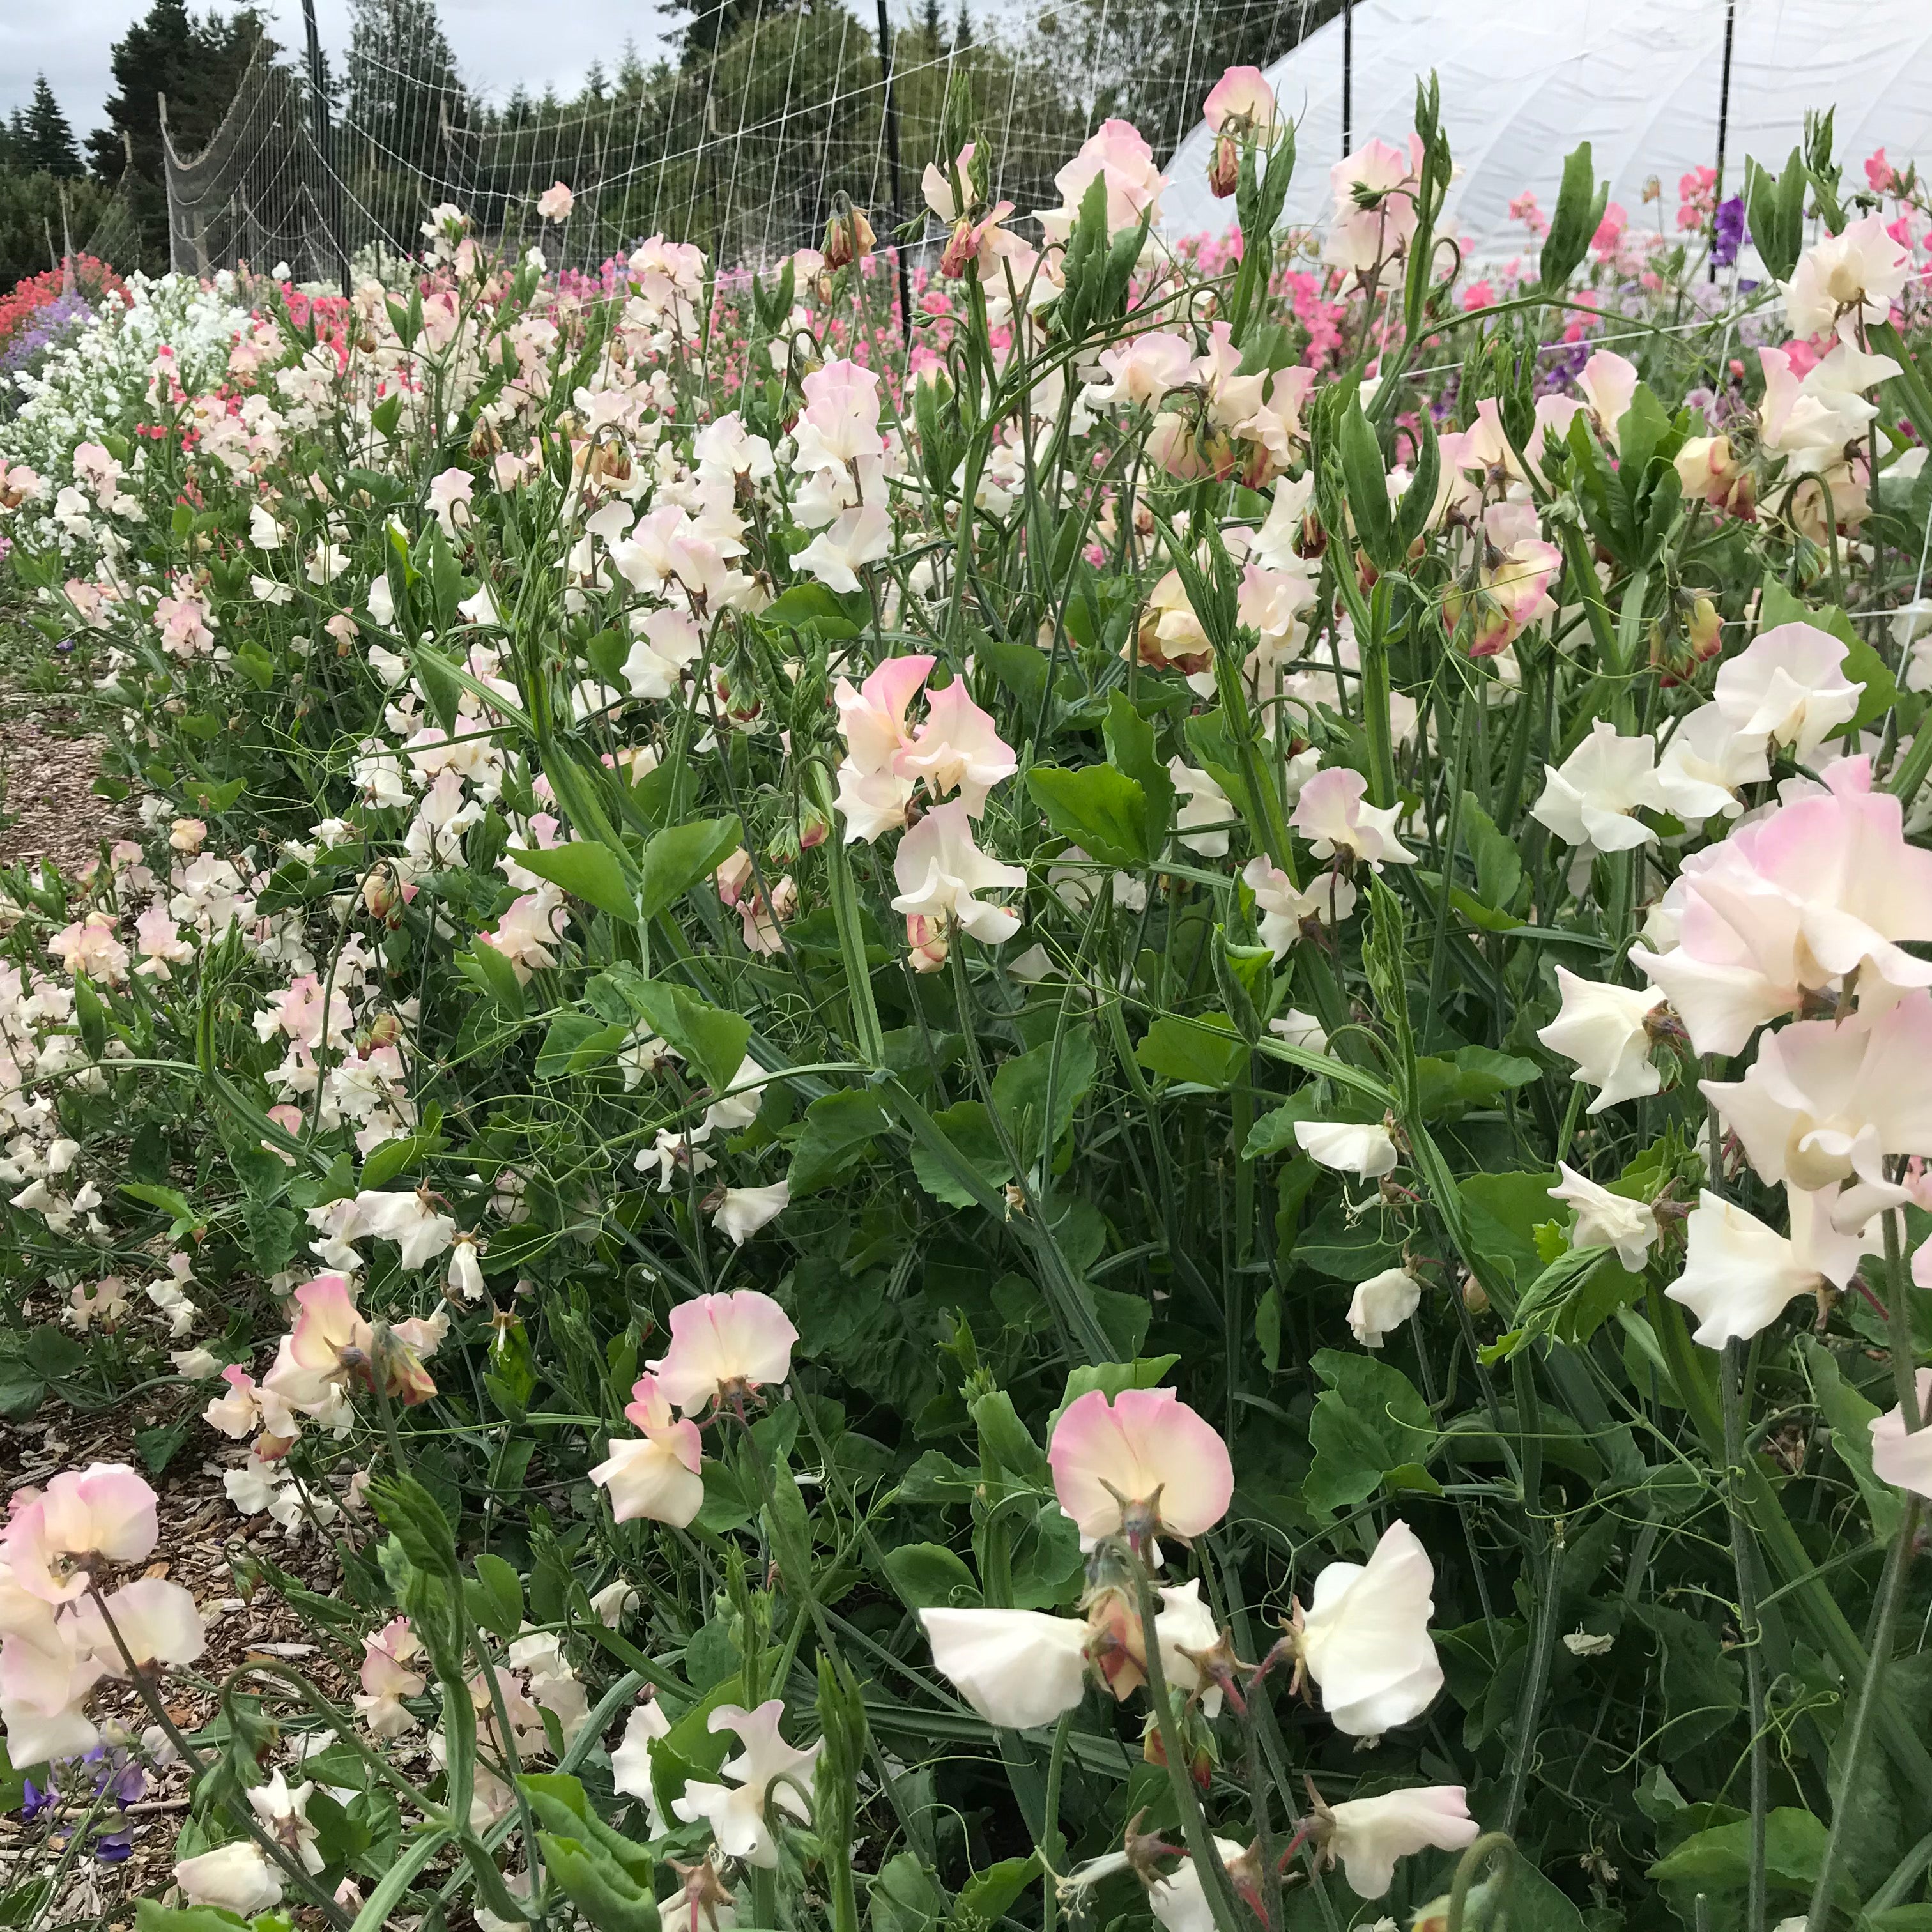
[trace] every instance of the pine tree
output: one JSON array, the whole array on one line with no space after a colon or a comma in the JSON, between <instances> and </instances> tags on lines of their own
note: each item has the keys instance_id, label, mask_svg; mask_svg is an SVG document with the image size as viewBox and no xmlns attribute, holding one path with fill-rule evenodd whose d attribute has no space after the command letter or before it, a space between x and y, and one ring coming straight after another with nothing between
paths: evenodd
<instances>
[{"instance_id":1,"label":"pine tree","mask_svg":"<svg viewBox=\"0 0 1932 1932\"><path fill-rule=\"evenodd\" d=\"M593 58L586 74L581 98L586 103L592 104L601 103L609 92L610 85L601 62Z\"/></svg>"},{"instance_id":2,"label":"pine tree","mask_svg":"<svg viewBox=\"0 0 1932 1932\"><path fill-rule=\"evenodd\" d=\"M952 48L954 51L961 51L971 47L974 44L974 30L965 0L962 0L953 37Z\"/></svg>"},{"instance_id":3,"label":"pine tree","mask_svg":"<svg viewBox=\"0 0 1932 1932\"><path fill-rule=\"evenodd\" d=\"M646 84L648 76L633 38L626 35L616 76L616 86L620 98L632 100L642 96Z\"/></svg>"},{"instance_id":4,"label":"pine tree","mask_svg":"<svg viewBox=\"0 0 1932 1932\"><path fill-rule=\"evenodd\" d=\"M936 56L944 50L944 29L939 0L922 0L918 25L932 54Z\"/></svg>"},{"instance_id":5,"label":"pine tree","mask_svg":"<svg viewBox=\"0 0 1932 1932\"><path fill-rule=\"evenodd\" d=\"M21 122L21 146L28 167L64 178L76 178L85 172L73 131L44 74L38 75L31 100Z\"/></svg>"}]
</instances>

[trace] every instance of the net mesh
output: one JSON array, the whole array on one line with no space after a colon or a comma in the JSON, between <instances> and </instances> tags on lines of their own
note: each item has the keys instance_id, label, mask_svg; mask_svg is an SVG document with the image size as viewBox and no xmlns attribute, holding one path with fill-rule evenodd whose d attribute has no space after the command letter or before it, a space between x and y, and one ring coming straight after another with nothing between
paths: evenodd
<instances>
[{"instance_id":1,"label":"net mesh","mask_svg":"<svg viewBox=\"0 0 1932 1932\"><path fill-rule=\"evenodd\" d=\"M1197 118L1204 91L1226 65L1268 64L1340 9L1341 0L1079 0L1013 30L977 31L964 7L949 21L932 0L916 19L887 20L861 0L712 0L681 28L674 56L648 70L628 54L614 82L571 101L488 99L464 86L430 0L360 0L344 82L317 100L304 65L259 48L217 133L192 156L165 142L170 264L183 272L286 262L298 280L337 281L346 268L417 253L426 211L454 202L493 241L542 248L553 266L591 268L652 234L699 244L722 266L761 267L821 236L839 193L870 212L880 235L920 211L920 174L938 154L950 98L990 148L995 192L1022 212L1058 202L1052 178L1088 132L1110 116L1132 119L1164 158ZM540 221L536 199L558 180L572 187L575 204L562 224Z\"/></svg>"}]
</instances>

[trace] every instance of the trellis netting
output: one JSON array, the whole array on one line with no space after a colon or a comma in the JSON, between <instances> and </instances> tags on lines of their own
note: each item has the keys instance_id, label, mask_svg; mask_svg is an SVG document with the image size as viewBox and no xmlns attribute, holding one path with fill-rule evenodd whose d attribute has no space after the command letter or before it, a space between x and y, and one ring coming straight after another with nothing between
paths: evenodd
<instances>
[{"instance_id":1,"label":"trellis netting","mask_svg":"<svg viewBox=\"0 0 1932 1932\"><path fill-rule=\"evenodd\" d=\"M187 272L286 262L300 280L335 280L358 256L417 254L428 209L454 202L488 236L544 245L554 263L590 268L652 233L699 243L724 266L762 266L821 237L838 194L895 223L920 212L919 175L938 153L947 98L962 93L998 160L997 193L1024 211L1058 202L1052 178L1098 122L1115 112L1133 119L1160 154L1172 152L1198 116L1202 94L1228 64L1271 61L1340 8L1336 0L1085 0L1016 22L911 22L870 1L714 0L682 28L676 59L567 110L486 101L463 86L432 11L411 0L392 0L381 26L358 33L339 106L317 116L306 70L285 56L257 56L218 131L198 154L166 148L171 266ZM573 188L574 207L560 226L538 220L536 199L559 179Z\"/></svg>"}]
</instances>

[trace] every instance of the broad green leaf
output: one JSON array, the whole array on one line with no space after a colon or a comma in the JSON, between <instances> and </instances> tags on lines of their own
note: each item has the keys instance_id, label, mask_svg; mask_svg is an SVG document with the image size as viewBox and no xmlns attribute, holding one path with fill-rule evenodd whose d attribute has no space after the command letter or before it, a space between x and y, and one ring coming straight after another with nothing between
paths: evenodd
<instances>
[{"instance_id":1,"label":"broad green leaf","mask_svg":"<svg viewBox=\"0 0 1932 1932\"><path fill-rule=\"evenodd\" d=\"M1424 1398L1400 1371L1366 1354L1322 1350L1314 1356L1311 1364L1326 1386L1318 1396L1308 1428L1316 1460L1304 1484L1304 1498L1312 1508L1326 1514L1337 1513L1376 1494L1388 1472L1403 1470L1411 1487L1437 1434Z\"/></svg>"},{"instance_id":2,"label":"broad green leaf","mask_svg":"<svg viewBox=\"0 0 1932 1932\"><path fill-rule=\"evenodd\" d=\"M1156 1021L1136 1049L1136 1058L1144 1069L1161 1077L1217 1090L1232 1086L1245 1075L1251 1051L1226 1014L1212 1013L1192 1018L1168 1015Z\"/></svg>"},{"instance_id":3,"label":"broad green leaf","mask_svg":"<svg viewBox=\"0 0 1932 1932\"><path fill-rule=\"evenodd\" d=\"M990 1195L995 1194L1013 1179L1013 1170L1002 1148L990 1114L982 1102L969 1099L934 1114L931 1119ZM956 1208L967 1208L980 1204L981 1199L932 1148L915 1139L910 1152L913 1169L922 1186L937 1199Z\"/></svg>"},{"instance_id":4,"label":"broad green leaf","mask_svg":"<svg viewBox=\"0 0 1932 1932\"><path fill-rule=\"evenodd\" d=\"M914 1610L934 1607L978 1608L982 1600L980 1588L968 1566L951 1550L937 1544L922 1542L904 1545L884 1553L884 1564L891 1583L908 1607Z\"/></svg>"},{"instance_id":5,"label":"broad green leaf","mask_svg":"<svg viewBox=\"0 0 1932 1932\"><path fill-rule=\"evenodd\" d=\"M1108 765L1090 765L1075 770L1037 765L1028 773L1028 788L1054 831L1071 840L1091 858L1105 864L1124 867L1144 866L1154 860L1154 817L1145 790L1139 783Z\"/></svg>"},{"instance_id":6,"label":"broad green leaf","mask_svg":"<svg viewBox=\"0 0 1932 1932\"><path fill-rule=\"evenodd\" d=\"M794 1201L829 1184L866 1155L875 1137L888 1129L891 1120L882 1104L869 1094L851 1090L822 1096L807 1108L794 1144L788 1179Z\"/></svg>"},{"instance_id":7,"label":"broad green leaf","mask_svg":"<svg viewBox=\"0 0 1932 1932\"><path fill-rule=\"evenodd\" d=\"M617 860L604 844L574 840L546 850L511 850L507 856L526 870L626 923L635 923L639 913Z\"/></svg>"},{"instance_id":8,"label":"broad green leaf","mask_svg":"<svg viewBox=\"0 0 1932 1932\"><path fill-rule=\"evenodd\" d=\"M692 821L658 832L647 841L639 858L638 912L647 921L666 909L700 880L710 876L742 844L742 826L736 817Z\"/></svg>"},{"instance_id":9,"label":"broad green leaf","mask_svg":"<svg viewBox=\"0 0 1932 1932\"><path fill-rule=\"evenodd\" d=\"M686 1058L715 1092L724 1092L733 1084L745 1061L752 1031L752 1021L744 1015L714 1006L694 993L669 982L644 980L633 971L623 976L621 982L634 1007L655 1031Z\"/></svg>"},{"instance_id":10,"label":"broad green leaf","mask_svg":"<svg viewBox=\"0 0 1932 1932\"><path fill-rule=\"evenodd\" d=\"M1070 1126L1074 1116L1096 1076L1098 1058L1093 1029L1082 1022L1072 1026L1057 1044L1051 1041L1003 1063L992 1082L993 1100L1025 1162L1035 1160L1042 1147L1056 1148ZM1052 1108L1052 1121L1045 1120L1050 1085Z\"/></svg>"}]
</instances>

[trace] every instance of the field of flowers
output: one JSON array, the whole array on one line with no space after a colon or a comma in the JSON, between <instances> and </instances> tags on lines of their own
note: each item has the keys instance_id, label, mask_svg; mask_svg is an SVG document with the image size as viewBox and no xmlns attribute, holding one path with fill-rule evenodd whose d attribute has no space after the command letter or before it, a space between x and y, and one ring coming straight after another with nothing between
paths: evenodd
<instances>
[{"instance_id":1,"label":"field of flowers","mask_svg":"<svg viewBox=\"0 0 1932 1932\"><path fill-rule=\"evenodd\" d=\"M190 1768L172 1889L140 1905L140 1932L283 1928L927 1928L1923 1932L1932 1926L1932 758L1928 199L1882 152L1841 172L1826 116L1776 171L1688 177L1653 210L1610 206L1582 148L1511 260L1478 259L1442 220L1454 162L1426 88L1411 133L1337 164L1325 232L1277 232L1295 142L1256 73L1233 70L1207 99L1237 244L1171 247L1154 231L1164 181L1132 128L1102 126L1022 236L964 126L924 183L946 242L908 281L860 209L774 273L731 275L659 237L587 277L500 256L453 206L429 212L419 266L344 301L249 273L106 287L0 423L4 595L114 739L100 787L143 827L76 876L13 868L0 903L0 1418L142 1409L130 1453L15 1486L0 1538L0 1795L46 1850L0 1904L0 1924L50 1925L75 1862L114 1858L148 1771ZM232 1518L335 1548L339 1588L253 1558L311 1641L208 1676L205 1603L170 1574L156 1486L212 1455Z\"/></svg>"}]
</instances>

